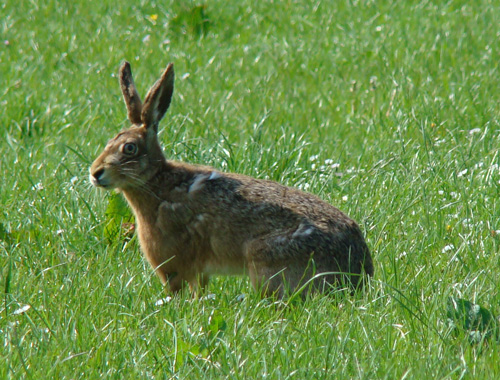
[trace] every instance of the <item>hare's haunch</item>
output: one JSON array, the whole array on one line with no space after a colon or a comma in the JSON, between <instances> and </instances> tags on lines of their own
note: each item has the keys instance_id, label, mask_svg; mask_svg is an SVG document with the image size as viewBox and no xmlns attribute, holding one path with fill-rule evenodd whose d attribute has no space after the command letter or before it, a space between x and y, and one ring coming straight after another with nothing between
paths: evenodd
<instances>
[{"instance_id":1,"label":"hare's haunch","mask_svg":"<svg viewBox=\"0 0 500 380\"><path fill-rule=\"evenodd\" d=\"M173 292L179 292L187 283L194 290L207 284L210 276L216 274L248 274L254 287L268 295L275 294L280 296L306 285L303 289L324 291L345 286L355 289L362 286L364 275L374 275L371 256L361 231L356 223L336 208L313 195L266 180L261 180L238 174L223 173L211 168L166 160L157 138L158 124L170 105L174 87L174 67L170 63L161 77L149 91L143 104L135 87L129 63L125 62L120 69L120 84L132 126L109 141L104 150L90 167L90 179L93 185L107 189L120 189L135 214L138 237L143 253L162 281Z\"/></svg>"}]
</instances>

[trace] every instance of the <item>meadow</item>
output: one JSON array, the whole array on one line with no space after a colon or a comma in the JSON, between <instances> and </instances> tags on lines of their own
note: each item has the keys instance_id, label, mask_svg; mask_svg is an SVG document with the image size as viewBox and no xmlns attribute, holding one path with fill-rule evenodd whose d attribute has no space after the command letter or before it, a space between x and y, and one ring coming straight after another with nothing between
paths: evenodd
<instances>
[{"instance_id":1,"label":"meadow","mask_svg":"<svg viewBox=\"0 0 500 380\"><path fill-rule=\"evenodd\" d=\"M139 1L135 2L39 0L8 1L0 6L0 378L5 379L306 379L500 379L500 349L498 333L471 326L467 313L450 320L450 300L463 300L496 316L500 314L500 196L500 77L499 68L500 8L494 0L415 2L345 0L333 1ZM162 286L140 253L138 243L123 223L131 222L117 195L93 189L88 180L88 167L110 138L128 125L117 78L118 66L125 60L130 60L138 88L143 95L170 61L176 65L176 86L172 104L159 129L166 157L274 180L317 194L360 222L375 261L375 275L364 293L349 297L316 295L304 301L261 299L243 277L218 277L208 286L213 297L194 299L186 295L159 306L157 301L165 296Z\"/></svg>"}]
</instances>

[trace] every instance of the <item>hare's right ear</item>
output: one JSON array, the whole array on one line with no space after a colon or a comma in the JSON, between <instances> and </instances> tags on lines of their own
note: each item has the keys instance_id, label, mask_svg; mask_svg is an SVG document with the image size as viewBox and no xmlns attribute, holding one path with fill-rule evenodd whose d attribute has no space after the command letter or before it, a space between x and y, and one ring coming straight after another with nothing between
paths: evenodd
<instances>
[{"instance_id":1,"label":"hare's right ear","mask_svg":"<svg viewBox=\"0 0 500 380\"><path fill-rule=\"evenodd\" d=\"M125 61L120 68L119 72L120 84L123 95L126 105L128 113L128 117L131 123L136 124L141 124L141 120L142 104L141 100L134 83L130 66L129 62Z\"/></svg>"},{"instance_id":2,"label":"hare's right ear","mask_svg":"<svg viewBox=\"0 0 500 380\"><path fill-rule=\"evenodd\" d=\"M157 133L158 123L163 117L169 107L172 98L174 87L174 70L173 65L171 62L165 70L160 78L151 88L146 96L142 110L142 121L146 128L151 128Z\"/></svg>"}]
</instances>

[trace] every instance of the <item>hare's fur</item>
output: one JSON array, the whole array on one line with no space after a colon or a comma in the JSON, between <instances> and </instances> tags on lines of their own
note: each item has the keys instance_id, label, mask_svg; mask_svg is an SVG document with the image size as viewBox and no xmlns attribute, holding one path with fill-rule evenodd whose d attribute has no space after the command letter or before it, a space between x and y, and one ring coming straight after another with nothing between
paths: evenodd
<instances>
[{"instance_id":1,"label":"hare's fur","mask_svg":"<svg viewBox=\"0 0 500 380\"><path fill-rule=\"evenodd\" d=\"M135 214L138 236L143 253L162 281L171 292L178 292L188 283L193 290L205 286L212 274L248 274L254 287L267 295L274 294L281 296L306 284L313 289L325 290L331 287L337 288L346 285L353 289L363 285L363 274L374 275L371 255L358 225L339 210L315 196L271 181L257 179L239 174L223 173L211 168L166 160L157 137L158 124L168 108L173 94L174 72L171 63L148 93L143 105L134 84L129 64L125 62L120 70L120 83L132 126L109 141L103 152L95 161L90 170L90 178L94 186L120 189Z\"/></svg>"}]
</instances>

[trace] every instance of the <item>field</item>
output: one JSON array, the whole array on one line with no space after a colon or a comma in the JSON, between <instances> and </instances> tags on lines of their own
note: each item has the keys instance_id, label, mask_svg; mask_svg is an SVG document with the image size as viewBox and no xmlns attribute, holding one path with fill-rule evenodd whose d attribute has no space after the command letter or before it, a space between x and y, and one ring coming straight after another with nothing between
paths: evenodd
<instances>
[{"instance_id":1,"label":"field","mask_svg":"<svg viewBox=\"0 0 500 380\"><path fill-rule=\"evenodd\" d=\"M499 66L500 8L494 0L431 2L356 1L275 1L137 2L34 0L0 4L0 340L0 379L219 379L500 379L500 349L498 333L479 323L471 327L471 316L465 312L450 317L450 300L455 300L487 314L500 315L500 155L500 77ZM304 301L260 299L245 278L219 276L210 283L211 298L193 299L185 295L160 306L157 301L164 297L163 287L141 255L136 238L127 233L119 196L93 189L88 180L88 168L110 137L128 125L116 71L123 60L130 60L139 90L143 95L169 61L176 67L176 87L173 102L161 126L161 138L167 157L274 180L315 193L360 222L375 260L375 275L365 293L350 297L314 296Z\"/></svg>"}]
</instances>

